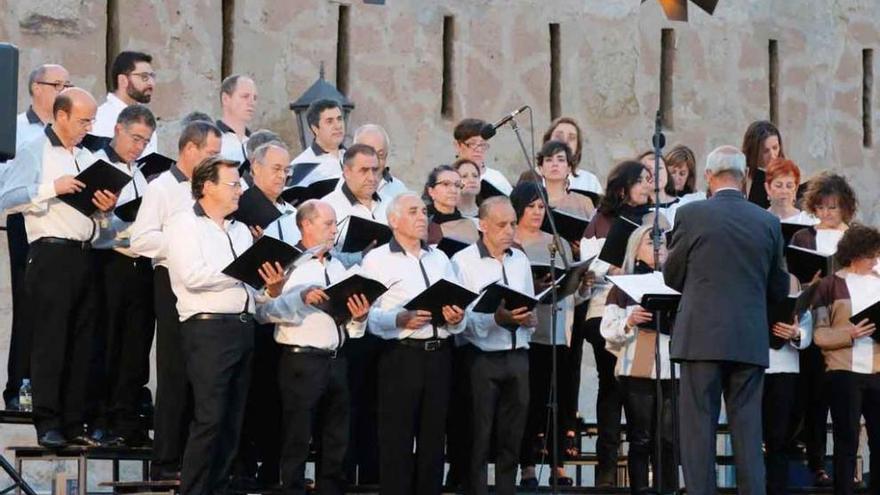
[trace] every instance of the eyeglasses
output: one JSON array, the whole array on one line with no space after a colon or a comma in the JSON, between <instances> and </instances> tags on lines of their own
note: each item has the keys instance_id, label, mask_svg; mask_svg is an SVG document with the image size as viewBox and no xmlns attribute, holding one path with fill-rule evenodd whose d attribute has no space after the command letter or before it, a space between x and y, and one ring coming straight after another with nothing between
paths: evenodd
<instances>
[{"instance_id":1,"label":"eyeglasses","mask_svg":"<svg viewBox=\"0 0 880 495\"><path fill-rule=\"evenodd\" d=\"M242 189L242 185L240 181L226 182L219 181L219 185L220 184L226 185L233 188L234 189L238 190Z\"/></svg>"},{"instance_id":2,"label":"eyeglasses","mask_svg":"<svg viewBox=\"0 0 880 495\"><path fill-rule=\"evenodd\" d=\"M286 177L291 175L292 171L292 167L288 166L273 166L269 168L269 169L272 174L277 175L282 175Z\"/></svg>"},{"instance_id":3,"label":"eyeglasses","mask_svg":"<svg viewBox=\"0 0 880 495\"><path fill-rule=\"evenodd\" d=\"M453 187L457 189L463 189L464 186L462 182L458 181L451 181L445 180L447 181L439 181L435 183L435 186Z\"/></svg>"},{"instance_id":4,"label":"eyeglasses","mask_svg":"<svg viewBox=\"0 0 880 495\"><path fill-rule=\"evenodd\" d=\"M35 84L44 85L53 87L57 91L61 91L73 87L72 83L68 82L69 81L59 82L39 81L35 81Z\"/></svg>"},{"instance_id":5,"label":"eyeglasses","mask_svg":"<svg viewBox=\"0 0 880 495\"><path fill-rule=\"evenodd\" d=\"M490 144L484 141L482 142L463 142L464 146L474 151L485 151L490 148Z\"/></svg>"},{"instance_id":6,"label":"eyeglasses","mask_svg":"<svg viewBox=\"0 0 880 495\"><path fill-rule=\"evenodd\" d=\"M151 137L144 137L133 133L125 129L125 133L133 140L135 144L140 145L144 145L150 142Z\"/></svg>"},{"instance_id":7,"label":"eyeglasses","mask_svg":"<svg viewBox=\"0 0 880 495\"><path fill-rule=\"evenodd\" d=\"M145 83L151 80L156 81L156 73L152 72L141 72L139 73L130 73L129 76L134 76L138 77L141 81Z\"/></svg>"}]
</instances>

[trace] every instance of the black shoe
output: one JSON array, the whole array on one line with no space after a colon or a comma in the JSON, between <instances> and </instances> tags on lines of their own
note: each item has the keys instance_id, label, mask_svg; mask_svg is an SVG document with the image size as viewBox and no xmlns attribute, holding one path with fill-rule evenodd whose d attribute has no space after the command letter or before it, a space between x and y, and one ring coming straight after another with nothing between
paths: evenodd
<instances>
[{"instance_id":1,"label":"black shoe","mask_svg":"<svg viewBox=\"0 0 880 495\"><path fill-rule=\"evenodd\" d=\"M81 434L71 437L69 440L69 444L78 446L91 447L99 447L102 445L89 436L85 434Z\"/></svg>"},{"instance_id":2,"label":"black shoe","mask_svg":"<svg viewBox=\"0 0 880 495\"><path fill-rule=\"evenodd\" d=\"M570 477L565 476L561 476L557 478L557 485L561 487L572 487L574 484L574 480Z\"/></svg>"},{"instance_id":3,"label":"black shoe","mask_svg":"<svg viewBox=\"0 0 880 495\"><path fill-rule=\"evenodd\" d=\"M519 485L519 487L528 490L534 490L538 488L539 484L538 480L534 477L527 478L521 478Z\"/></svg>"},{"instance_id":4,"label":"black shoe","mask_svg":"<svg viewBox=\"0 0 880 495\"><path fill-rule=\"evenodd\" d=\"M5 402L5 409L8 411L20 411L20 403L18 397L12 397Z\"/></svg>"},{"instance_id":5,"label":"black shoe","mask_svg":"<svg viewBox=\"0 0 880 495\"><path fill-rule=\"evenodd\" d=\"M104 447L122 447L126 446L126 440L124 436L105 430L99 430L94 431L90 437Z\"/></svg>"},{"instance_id":6,"label":"black shoe","mask_svg":"<svg viewBox=\"0 0 880 495\"><path fill-rule=\"evenodd\" d=\"M67 443L65 437L57 430L53 429L47 431L38 437L38 444L43 447L51 449L56 449L64 447Z\"/></svg>"}]
</instances>

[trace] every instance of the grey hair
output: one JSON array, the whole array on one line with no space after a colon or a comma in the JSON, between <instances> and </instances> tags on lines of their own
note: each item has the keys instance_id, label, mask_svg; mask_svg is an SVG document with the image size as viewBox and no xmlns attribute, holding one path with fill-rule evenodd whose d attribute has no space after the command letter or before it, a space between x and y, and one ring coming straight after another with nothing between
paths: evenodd
<instances>
[{"instance_id":1,"label":"grey hair","mask_svg":"<svg viewBox=\"0 0 880 495\"><path fill-rule=\"evenodd\" d=\"M29 73L28 80L28 92L30 96L33 96L33 87L36 82L44 77L46 73L49 69L56 68L64 68L60 65L56 64L42 64L34 69Z\"/></svg>"},{"instance_id":2,"label":"grey hair","mask_svg":"<svg viewBox=\"0 0 880 495\"><path fill-rule=\"evenodd\" d=\"M360 143L359 138L365 134L376 133L381 135L383 139L386 151L390 150L391 146L389 135L383 127L377 124L367 123L357 128L353 135L353 143Z\"/></svg>"},{"instance_id":3,"label":"grey hair","mask_svg":"<svg viewBox=\"0 0 880 495\"><path fill-rule=\"evenodd\" d=\"M478 219L484 219L488 216L491 209L493 206L501 204L506 204L512 206L512 204L507 196L494 196L484 200L480 205L478 209Z\"/></svg>"},{"instance_id":4,"label":"grey hair","mask_svg":"<svg viewBox=\"0 0 880 495\"><path fill-rule=\"evenodd\" d=\"M389 220L392 216L396 218L400 216L402 212L400 211L402 202L403 199L410 198L417 200L420 206L424 206L424 203L419 195L412 191L406 191L395 196L389 203L386 209L386 215Z\"/></svg>"},{"instance_id":5,"label":"grey hair","mask_svg":"<svg viewBox=\"0 0 880 495\"><path fill-rule=\"evenodd\" d=\"M285 144L279 141L269 141L257 147L250 156L251 165L261 164L262 165L265 160L267 154L273 147L284 151L289 154L289 150Z\"/></svg>"},{"instance_id":6,"label":"grey hair","mask_svg":"<svg viewBox=\"0 0 880 495\"><path fill-rule=\"evenodd\" d=\"M267 143L275 141L282 143L284 142L279 135L273 131L266 129L260 129L250 135L245 146L245 150L248 157L252 157L256 149Z\"/></svg>"},{"instance_id":7,"label":"grey hair","mask_svg":"<svg viewBox=\"0 0 880 495\"><path fill-rule=\"evenodd\" d=\"M737 148L730 145L723 145L710 152L707 157L705 170L711 175L728 174L739 180L743 180L746 176L746 156Z\"/></svg>"},{"instance_id":8,"label":"grey hair","mask_svg":"<svg viewBox=\"0 0 880 495\"><path fill-rule=\"evenodd\" d=\"M653 225L648 224L637 228L631 233L626 246L625 255L622 268L624 274L630 274L634 273L635 264L637 260L637 254L639 246L644 235L652 230Z\"/></svg>"}]
</instances>

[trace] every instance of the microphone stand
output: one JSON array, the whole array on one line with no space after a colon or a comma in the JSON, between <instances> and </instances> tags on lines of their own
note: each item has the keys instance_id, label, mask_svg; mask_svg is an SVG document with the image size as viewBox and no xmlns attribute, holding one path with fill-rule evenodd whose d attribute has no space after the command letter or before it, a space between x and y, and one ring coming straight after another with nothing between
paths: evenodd
<instances>
[{"instance_id":1,"label":"microphone stand","mask_svg":"<svg viewBox=\"0 0 880 495\"><path fill-rule=\"evenodd\" d=\"M538 187L539 196L545 208L545 214L551 229L553 240L552 244L548 247L550 254L550 270L553 280L551 287L551 376L549 408L551 417L551 433L552 437L551 460L552 465L550 474L552 494L558 494L558 479L556 469L558 465L558 435L559 431L558 416L558 385L558 376L556 345L556 335L558 296L555 274L555 260L557 253L561 259L566 270L571 267L563 249L558 249L563 245L550 210L550 206L543 187ZM527 151L517 123L515 119L510 119L509 123L515 134L524 158L527 169L532 173L540 186L541 177L532 164L532 159ZM530 113L532 108L528 107Z\"/></svg>"},{"instance_id":2,"label":"microphone stand","mask_svg":"<svg viewBox=\"0 0 880 495\"><path fill-rule=\"evenodd\" d=\"M655 384L656 402L654 439L655 445L655 470L653 479L654 483L653 494L663 494L662 447L663 403L661 349L660 344L661 336L662 316L667 310L657 308L654 312L656 337L654 348ZM655 119L655 130L652 140L654 156L654 214L652 232L652 242L654 266L654 271L660 271L660 247L662 240L660 225L660 186L659 182L661 149L665 146L665 137L662 131L660 111L658 109ZM678 467L677 438L678 432L676 395L673 387L672 402L673 426L673 463L677 474ZM674 388L675 378L674 365L670 362L670 372ZM678 480L676 474L673 479ZM677 481L673 484L678 485Z\"/></svg>"}]
</instances>

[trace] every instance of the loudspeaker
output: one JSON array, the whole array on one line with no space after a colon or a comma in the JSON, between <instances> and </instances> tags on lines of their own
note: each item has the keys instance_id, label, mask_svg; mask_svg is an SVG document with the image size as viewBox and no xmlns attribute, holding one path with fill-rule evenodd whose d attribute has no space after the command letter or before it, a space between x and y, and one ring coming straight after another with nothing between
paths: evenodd
<instances>
[{"instance_id":1,"label":"loudspeaker","mask_svg":"<svg viewBox=\"0 0 880 495\"><path fill-rule=\"evenodd\" d=\"M19 52L16 46L0 42L0 161L5 161L14 158L16 145L16 125L18 86Z\"/></svg>"}]
</instances>

